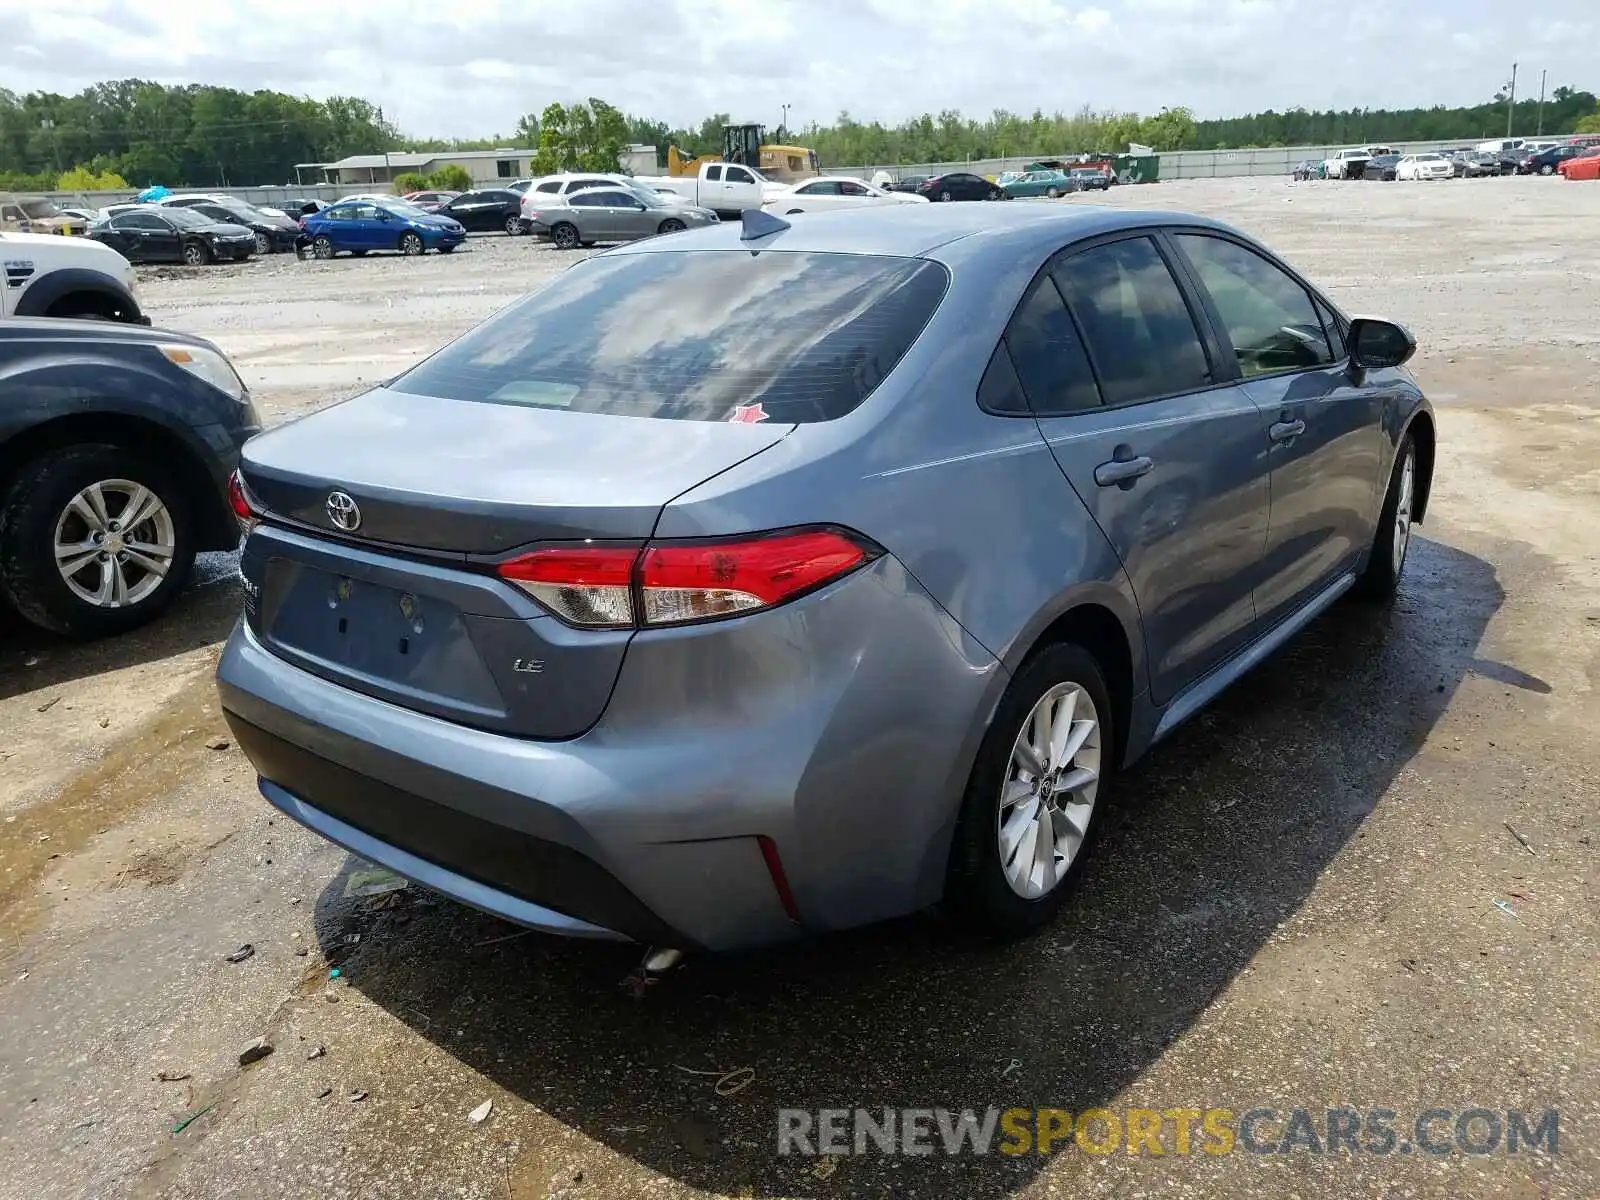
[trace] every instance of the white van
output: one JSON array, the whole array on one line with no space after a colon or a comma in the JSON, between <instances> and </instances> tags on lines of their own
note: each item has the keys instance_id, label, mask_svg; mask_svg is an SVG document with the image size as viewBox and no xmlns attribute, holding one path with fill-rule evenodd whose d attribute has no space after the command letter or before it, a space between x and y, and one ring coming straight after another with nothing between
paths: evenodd
<instances>
[{"instance_id":1,"label":"white van","mask_svg":"<svg viewBox=\"0 0 1600 1200\"><path fill-rule=\"evenodd\" d=\"M1479 143L1476 148L1478 152L1497 154L1513 151L1520 151L1526 146L1526 140L1521 138L1511 138L1509 139L1498 139Z\"/></svg>"}]
</instances>

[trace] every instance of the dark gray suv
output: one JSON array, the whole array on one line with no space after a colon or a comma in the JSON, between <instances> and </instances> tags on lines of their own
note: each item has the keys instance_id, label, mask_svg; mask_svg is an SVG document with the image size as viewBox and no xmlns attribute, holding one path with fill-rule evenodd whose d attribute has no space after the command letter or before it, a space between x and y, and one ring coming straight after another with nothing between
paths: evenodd
<instances>
[{"instance_id":1,"label":"dark gray suv","mask_svg":"<svg viewBox=\"0 0 1600 1200\"><path fill-rule=\"evenodd\" d=\"M242 554L249 603L218 667L222 704L270 802L329 839L468 903L539 929L686 949L743 947L899 915L938 902L990 929L1021 931L1049 918L1077 878L1117 772L1346 593L1392 596L1426 503L1436 448L1432 411L1403 367L1415 344L1399 325L1346 315L1247 235L1199 217L1070 206L926 205L733 223L638 243L585 261L387 385L256 439L244 451L240 491L255 523Z\"/></svg>"},{"instance_id":2,"label":"dark gray suv","mask_svg":"<svg viewBox=\"0 0 1600 1200\"><path fill-rule=\"evenodd\" d=\"M245 385L217 346L189 334L102 321L21 319L0 321L0 593L25 619L58 633L85 639L123 632L156 617L181 591L196 551L233 549L241 536L226 488L241 447L261 426Z\"/></svg>"}]
</instances>

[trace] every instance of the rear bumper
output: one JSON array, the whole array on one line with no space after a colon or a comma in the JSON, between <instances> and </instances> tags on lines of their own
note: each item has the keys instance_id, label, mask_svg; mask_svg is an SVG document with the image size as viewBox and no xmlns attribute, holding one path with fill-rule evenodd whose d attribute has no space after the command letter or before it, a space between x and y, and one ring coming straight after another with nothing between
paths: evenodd
<instances>
[{"instance_id":1,"label":"rear bumper","mask_svg":"<svg viewBox=\"0 0 1600 1200\"><path fill-rule=\"evenodd\" d=\"M909 913L936 901L942 891L956 811L984 721L1003 681L1001 667L887 557L836 585L773 612L722 624L637 634L604 718L582 737L553 743L476 730L364 695L296 667L268 651L241 622L218 667L219 692L229 725L258 770L266 799L327 839L481 910L551 933L715 950L747 948ZM776 846L800 919L791 920L763 855L761 837Z\"/></svg>"}]
</instances>

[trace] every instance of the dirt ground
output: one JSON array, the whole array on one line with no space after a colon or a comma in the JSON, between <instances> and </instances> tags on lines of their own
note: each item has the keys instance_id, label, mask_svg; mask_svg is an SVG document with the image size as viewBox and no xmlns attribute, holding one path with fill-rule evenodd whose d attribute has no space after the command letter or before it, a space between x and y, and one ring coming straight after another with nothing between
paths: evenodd
<instances>
[{"instance_id":1,"label":"dirt ground","mask_svg":"<svg viewBox=\"0 0 1600 1200\"><path fill-rule=\"evenodd\" d=\"M347 898L349 856L272 814L221 722L209 673L240 603L229 556L210 556L171 617L132 638L79 648L9 625L0 639L0 1196L482 1198L753 1196L1600 1197L1600 258L1600 186L1532 178L1417 185L1219 179L1115 190L1109 204L1190 209L1220 217L1264 238L1351 309L1403 320L1422 343L1414 371L1437 405L1441 448L1433 504L1392 612L1339 606L1120 780L1106 835L1067 914L1035 939L1004 947L969 944L923 917L770 955L692 961L638 999L619 987L637 952L532 936L411 889L388 902ZM157 323L210 335L234 356L272 424L392 375L571 261L527 239L486 238L448 259L265 263L148 275L141 295ZM1413 1115L1429 1108L1560 1111L1557 1154L1113 1154L809 1159L775 1154L778 1107L1323 1108L1340 1103ZM239 1051L260 1036L275 1053L242 1070ZM718 1076L741 1067L754 1082L722 1096Z\"/></svg>"}]
</instances>

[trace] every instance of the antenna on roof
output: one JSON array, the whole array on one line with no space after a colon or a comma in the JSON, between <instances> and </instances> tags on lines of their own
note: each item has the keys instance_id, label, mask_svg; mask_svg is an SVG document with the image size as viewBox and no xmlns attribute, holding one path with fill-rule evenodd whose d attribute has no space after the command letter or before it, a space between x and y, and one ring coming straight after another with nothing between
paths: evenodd
<instances>
[{"instance_id":1,"label":"antenna on roof","mask_svg":"<svg viewBox=\"0 0 1600 1200\"><path fill-rule=\"evenodd\" d=\"M759 209L747 209L741 214L742 230L739 240L744 241L755 240L790 229L790 223Z\"/></svg>"}]
</instances>

